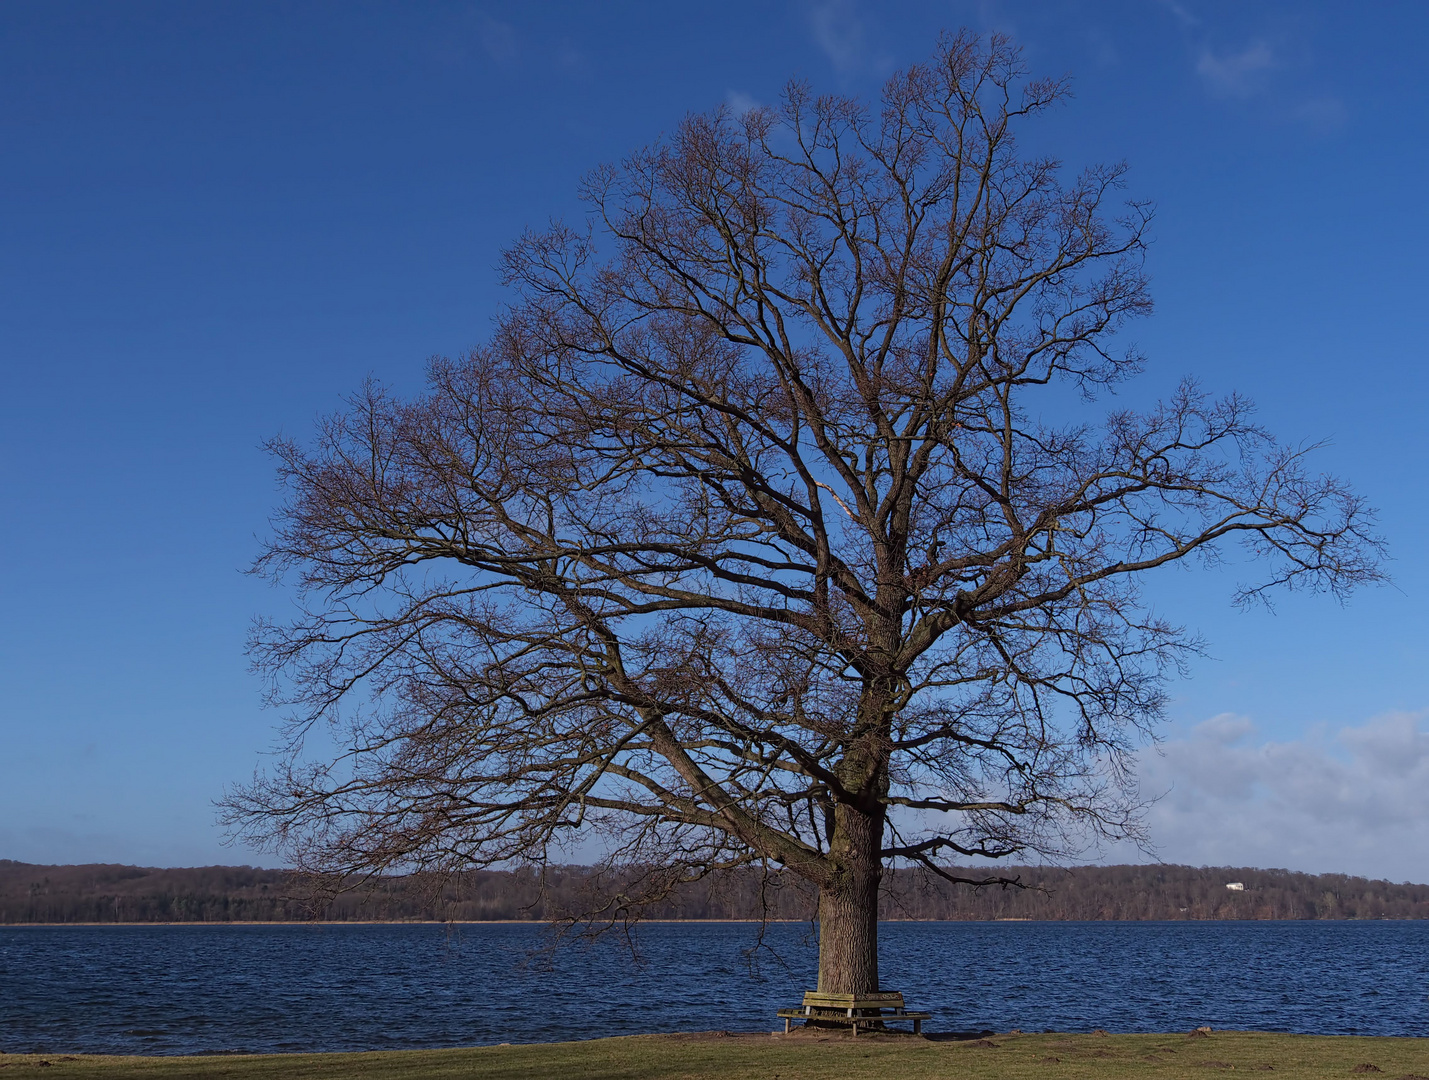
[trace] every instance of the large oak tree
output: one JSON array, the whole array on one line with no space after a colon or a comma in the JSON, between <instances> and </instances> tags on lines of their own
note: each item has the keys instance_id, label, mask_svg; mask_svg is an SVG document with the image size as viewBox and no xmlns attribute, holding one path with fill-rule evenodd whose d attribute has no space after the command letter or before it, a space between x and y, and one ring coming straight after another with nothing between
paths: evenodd
<instances>
[{"instance_id":1,"label":"large oak tree","mask_svg":"<svg viewBox=\"0 0 1429 1080\"><path fill-rule=\"evenodd\" d=\"M1343 591L1376 577L1377 543L1360 499L1254 425L1242 399L1211 399L1189 383L1157 408L1092 416L1093 398L1142 367L1117 332L1150 308L1142 265L1147 207L1121 201L1121 166L1064 177L1057 161L1020 155L1013 131L1065 96L1061 81L1028 81L1009 41L949 37L930 60L892 78L875 107L790 86L779 108L692 116L670 137L587 179L588 222L524 235L503 260L513 299L487 344L463 358L433 362L427 392L409 401L370 386L309 443L275 442L289 496L259 567L294 583L305 614L291 623L260 625L254 649L292 716L284 762L227 803L238 830L287 851L300 866L338 874L544 862L568 836L603 830L610 865L627 870L608 915L722 867L778 866L817 887L821 991L877 989L877 904L883 868L896 861L947 875L950 860L1062 851L1078 836L1135 834L1138 802L1127 758L1162 712L1164 675L1195 642L1140 601L1137 582L1154 569L1243 543L1257 576L1241 598L1278 586ZM310 751L312 724L338 724L332 754Z\"/></svg>"}]
</instances>

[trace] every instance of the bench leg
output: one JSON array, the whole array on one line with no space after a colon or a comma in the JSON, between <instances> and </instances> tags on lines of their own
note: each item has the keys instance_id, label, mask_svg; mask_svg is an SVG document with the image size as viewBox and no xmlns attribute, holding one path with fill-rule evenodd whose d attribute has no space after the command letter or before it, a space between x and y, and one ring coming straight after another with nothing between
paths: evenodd
<instances>
[{"instance_id":1,"label":"bench leg","mask_svg":"<svg viewBox=\"0 0 1429 1080\"><path fill-rule=\"evenodd\" d=\"M852 1025L853 1036L857 1037L859 1030L859 1025L856 1020Z\"/></svg>"},{"instance_id":2,"label":"bench leg","mask_svg":"<svg viewBox=\"0 0 1429 1080\"><path fill-rule=\"evenodd\" d=\"M913 1031L915 1035L919 1035L921 1032L921 1027L922 1019L915 1019L913 1022Z\"/></svg>"},{"instance_id":3,"label":"bench leg","mask_svg":"<svg viewBox=\"0 0 1429 1080\"><path fill-rule=\"evenodd\" d=\"M791 1030L791 1023L790 1019L786 1018L784 1020L784 1034L789 1034Z\"/></svg>"}]
</instances>

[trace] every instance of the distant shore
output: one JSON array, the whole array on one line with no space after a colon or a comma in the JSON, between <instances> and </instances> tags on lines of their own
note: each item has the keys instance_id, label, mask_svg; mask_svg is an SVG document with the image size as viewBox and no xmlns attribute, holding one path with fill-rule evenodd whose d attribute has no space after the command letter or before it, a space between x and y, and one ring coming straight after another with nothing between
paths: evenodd
<instances>
[{"instance_id":1,"label":"distant shore","mask_svg":"<svg viewBox=\"0 0 1429 1080\"><path fill-rule=\"evenodd\" d=\"M0 859L0 925L371 923L539 923L602 907L617 892L640 895L639 872L576 866L468 871L444 877L420 875L379 878L335 895L315 893L311 884L292 872L245 867L153 868L116 865L47 866ZM951 866L942 869L964 878L993 880L984 888L955 885L902 867L886 872L880 918L889 921L1069 921L1372 920L1429 918L1429 885L1241 867L1152 866ZM818 895L811 885L784 871L742 867L686 884L642 910L649 922L804 922L816 912Z\"/></svg>"}]
</instances>

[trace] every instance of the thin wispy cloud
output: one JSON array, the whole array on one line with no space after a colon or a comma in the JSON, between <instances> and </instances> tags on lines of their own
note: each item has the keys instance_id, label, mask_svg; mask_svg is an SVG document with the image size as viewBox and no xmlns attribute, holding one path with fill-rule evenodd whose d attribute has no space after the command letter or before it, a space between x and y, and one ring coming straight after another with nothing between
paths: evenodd
<instances>
[{"instance_id":1,"label":"thin wispy cloud","mask_svg":"<svg viewBox=\"0 0 1429 1080\"><path fill-rule=\"evenodd\" d=\"M1089 29L1085 35L1089 51L1094 61L1102 67L1107 67L1117 64L1120 60L1120 53L1112 36L1099 29Z\"/></svg>"},{"instance_id":2,"label":"thin wispy cloud","mask_svg":"<svg viewBox=\"0 0 1429 1080\"><path fill-rule=\"evenodd\" d=\"M1307 100L1294 107L1293 114L1296 118L1317 131L1328 132L1340 129L1346 124L1349 118L1349 109L1342 100L1333 96L1323 96Z\"/></svg>"},{"instance_id":3,"label":"thin wispy cloud","mask_svg":"<svg viewBox=\"0 0 1429 1080\"><path fill-rule=\"evenodd\" d=\"M519 49L516 31L512 25L503 21L487 17L482 19L479 28L479 38L483 49L490 59L501 65L507 65L516 59Z\"/></svg>"},{"instance_id":4,"label":"thin wispy cloud","mask_svg":"<svg viewBox=\"0 0 1429 1080\"><path fill-rule=\"evenodd\" d=\"M1250 98L1265 90L1267 73L1279 66L1271 47L1263 42L1256 42L1239 51L1218 54L1208 49L1202 51L1196 65L1197 72L1212 93L1222 97Z\"/></svg>"},{"instance_id":5,"label":"thin wispy cloud","mask_svg":"<svg viewBox=\"0 0 1429 1080\"><path fill-rule=\"evenodd\" d=\"M751 95L743 91L731 90L726 94L726 106L737 116L742 116L759 107L761 103Z\"/></svg>"},{"instance_id":6,"label":"thin wispy cloud","mask_svg":"<svg viewBox=\"0 0 1429 1080\"><path fill-rule=\"evenodd\" d=\"M1200 25L1200 20L1183 4L1175 0L1156 0L1162 7L1168 11L1185 27L1193 27Z\"/></svg>"},{"instance_id":7,"label":"thin wispy cloud","mask_svg":"<svg viewBox=\"0 0 1429 1080\"><path fill-rule=\"evenodd\" d=\"M1276 122L1295 124L1325 135L1346 125L1350 111L1340 97L1326 90L1328 81L1303 21L1266 12L1254 18L1255 30L1227 36L1228 25L1209 26L1198 17L1189 0L1155 0L1156 4L1173 18L1176 34L1183 40L1194 75L1209 96L1233 107L1239 107Z\"/></svg>"},{"instance_id":8,"label":"thin wispy cloud","mask_svg":"<svg viewBox=\"0 0 1429 1080\"><path fill-rule=\"evenodd\" d=\"M859 66L866 50L864 29L852 0L820 0L809 7L809 22L814 41L839 71L847 71Z\"/></svg>"},{"instance_id":9,"label":"thin wispy cloud","mask_svg":"<svg viewBox=\"0 0 1429 1080\"><path fill-rule=\"evenodd\" d=\"M1217 100L1253 109L1266 117L1307 127L1318 134L1328 134L1346 125L1350 112L1339 96L1324 92L1325 77L1317 71L1313 91L1304 78L1314 62L1304 41L1296 45L1293 32L1286 30L1282 41L1273 33L1237 46L1217 48L1204 43L1192 44L1195 72L1208 94ZM1183 26L1183 31L1192 42L1198 35Z\"/></svg>"}]
</instances>

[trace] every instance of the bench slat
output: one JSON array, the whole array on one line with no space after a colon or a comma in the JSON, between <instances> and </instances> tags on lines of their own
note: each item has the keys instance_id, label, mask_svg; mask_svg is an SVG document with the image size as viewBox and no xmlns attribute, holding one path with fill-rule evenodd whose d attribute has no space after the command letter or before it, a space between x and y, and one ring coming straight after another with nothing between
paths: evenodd
<instances>
[{"instance_id":1,"label":"bench slat","mask_svg":"<svg viewBox=\"0 0 1429 1080\"><path fill-rule=\"evenodd\" d=\"M901 992L886 992L880 991L856 995L852 994L834 994L814 992L805 992L802 1003L807 1007L843 1009L904 1008L904 1000Z\"/></svg>"},{"instance_id":2,"label":"bench slat","mask_svg":"<svg viewBox=\"0 0 1429 1080\"><path fill-rule=\"evenodd\" d=\"M807 1020L817 1020L848 1024L855 1021L862 1023L879 1020L888 1020L893 1021L918 1019L925 1020L932 1019L933 1014L925 1012L913 1012L909 1011L889 1012L878 1015L870 1015L850 1017L840 1013L824 1014L807 1013L801 1008L779 1009L775 1015L780 1018Z\"/></svg>"}]
</instances>

